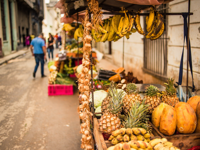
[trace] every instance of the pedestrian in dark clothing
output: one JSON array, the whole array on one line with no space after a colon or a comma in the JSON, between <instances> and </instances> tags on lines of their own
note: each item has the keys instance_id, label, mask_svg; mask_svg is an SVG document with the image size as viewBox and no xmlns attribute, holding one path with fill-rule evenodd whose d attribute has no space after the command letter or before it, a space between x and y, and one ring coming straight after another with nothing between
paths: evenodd
<instances>
[{"instance_id":1,"label":"pedestrian in dark clothing","mask_svg":"<svg viewBox=\"0 0 200 150\"><path fill-rule=\"evenodd\" d=\"M52 61L53 59L53 54L54 46L53 45L55 42L54 38L51 33L49 33L48 44L48 57L50 61L50 53L52 56Z\"/></svg>"},{"instance_id":2,"label":"pedestrian in dark clothing","mask_svg":"<svg viewBox=\"0 0 200 150\"><path fill-rule=\"evenodd\" d=\"M46 77L46 75L44 75L44 61L46 58L46 50L45 43L43 39L43 34L41 33L38 37L34 38L31 42L30 47L32 54L35 58L36 65L34 69L33 75L34 79L39 65L39 61L41 64L41 77Z\"/></svg>"}]
</instances>

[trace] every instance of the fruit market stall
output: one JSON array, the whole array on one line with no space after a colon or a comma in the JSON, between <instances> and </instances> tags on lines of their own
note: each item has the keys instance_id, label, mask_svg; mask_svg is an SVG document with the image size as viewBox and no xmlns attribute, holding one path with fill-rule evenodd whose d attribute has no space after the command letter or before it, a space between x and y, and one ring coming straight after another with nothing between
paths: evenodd
<instances>
[{"instance_id":1,"label":"fruit market stall","mask_svg":"<svg viewBox=\"0 0 200 150\"><path fill-rule=\"evenodd\" d=\"M169 79L164 89L151 85L141 92L135 83L139 82L140 90L143 86L142 81L133 82L134 78L129 75L121 76L123 69L111 73L101 76L104 71L100 71L98 83L107 89L100 88L94 89L92 56L91 51L91 42L93 38L97 42L116 41L125 36L128 39L131 34L137 32L152 40L156 40L164 31L163 15L181 15L184 13L174 13L162 14L157 11L155 6L147 5L129 4L135 0L128 2L124 0L121 2L110 0L97 1L93 0L88 0L87 4L76 9L71 8L72 6L68 5L67 10L68 17L78 12L86 9L83 25L83 52L82 67L81 71L78 75L78 88L80 92L79 100L80 104L78 110L81 121L80 131L82 135L81 143L81 148L87 150L99 149L108 150L123 150L146 149L165 150L188 149L194 146L199 146L200 133L199 129L200 123L199 109L200 105L200 96L193 96L185 103L181 98L183 93L175 88L173 79ZM140 16L146 16L147 24L144 31L140 24ZM102 14L112 14L112 18L102 20ZM141 13L140 10L149 9L149 13ZM101 10L100 6L104 9L110 11L103 13ZM101 81L104 79L111 81L105 83ZM190 17L190 11L186 14ZM125 9L121 10L122 5ZM164 0L161 2L170 2ZM189 139L192 135L194 138ZM123 81L122 77L126 78ZM151 0L155 2L158 0ZM73 3L69 1L68 4Z\"/></svg>"}]
</instances>

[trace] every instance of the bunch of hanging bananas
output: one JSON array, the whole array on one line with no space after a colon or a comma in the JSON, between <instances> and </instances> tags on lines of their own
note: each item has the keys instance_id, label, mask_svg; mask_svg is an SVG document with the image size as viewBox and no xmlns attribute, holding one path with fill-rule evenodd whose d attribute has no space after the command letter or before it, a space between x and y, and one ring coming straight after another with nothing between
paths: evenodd
<instances>
[{"instance_id":1,"label":"bunch of hanging bananas","mask_svg":"<svg viewBox=\"0 0 200 150\"><path fill-rule=\"evenodd\" d=\"M63 26L63 30L68 31L70 31L74 29L74 27L73 27L69 24L64 24Z\"/></svg>"},{"instance_id":2,"label":"bunch of hanging bananas","mask_svg":"<svg viewBox=\"0 0 200 150\"><path fill-rule=\"evenodd\" d=\"M140 16L138 13L135 17L135 26L137 30L140 34L145 35L146 38L151 38L149 39L153 40L157 39L163 34L165 26L164 23L164 17L160 14L157 12L156 12L154 7L151 7L150 10L149 16L146 17L146 28L147 34L142 28L140 22Z\"/></svg>"},{"instance_id":3,"label":"bunch of hanging bananas","mask_svg":"<svg viewBox=\"0 0 200 150\"><path fill-rule=\"evenodd\" d=\"M124 36L128 39L131 34L136 32L136 29L133 28L134 20L134 19L131 15L127 15L125 10L124 12L124 16L120 15L116 15L108 19L104 20L103 26L99 25L98 30L92 29L92 35L95 41L97 42L114 41L114 42L118 40Z\"/></svg>"},{"instance_id":4,"label":"bunch of hanging bananas","mask_svg":"<svg viewBox=\"0 0 200 150\"><path fill-rule=\"evenodd\" d=\"M78 40L78 37L83 37L83 30L84 32L83 27L82 25L79 25L79 28L76 29L74 35L74 39L77 40Z\"/></svg>"}]
</instances>

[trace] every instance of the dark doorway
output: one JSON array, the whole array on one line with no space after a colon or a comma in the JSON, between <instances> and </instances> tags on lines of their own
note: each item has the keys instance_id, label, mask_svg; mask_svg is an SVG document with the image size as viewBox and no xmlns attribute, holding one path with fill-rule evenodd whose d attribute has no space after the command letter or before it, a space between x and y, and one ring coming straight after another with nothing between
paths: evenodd
<instances>
[{"instance_id":1,"label":"dark doorway","mask_svg":"<svg viewBox=\"0 0 200 150\"><path fill-rule=\"evenodd\" d=\"M26 28L26 36L29 36L29 28Z\"/></svg>"},{"instance_id":2,"label":"dark doorway","mask_svg":"<svg viewBox=\"0 0 200 150\"><path fill-rule=\"evenodd\" d=\"M13 36L13 30L12 25L13 27L12 16L11 18L12 14L11 3L11 1L9 1L9 12L10 16L9 14L10 23L10 27L11 39L11 49L13 52L14 48L14 47L13 43L14 45L13 41L14 43Z\"/></svg>"}]
</instances>

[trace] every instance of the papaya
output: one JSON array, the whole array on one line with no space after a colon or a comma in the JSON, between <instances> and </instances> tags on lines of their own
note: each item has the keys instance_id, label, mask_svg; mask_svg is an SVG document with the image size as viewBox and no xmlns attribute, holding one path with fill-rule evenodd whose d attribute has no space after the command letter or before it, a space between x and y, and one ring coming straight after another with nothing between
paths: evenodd
<instances>
[{"instance_id":1,"label":"papaya","mask_svg":"<svg viewBox=\"0 0 200 150\"><path fill-rule=\"evenodd\" d=\"M198 102L200 102L200 96L194 96L190 98L187 102L194 110L196 114L196 110Z\"/></svg>"},{"instance_id":2,"label":"papaya","mask_svg":"<svg viewBox=\"0 0 200 150\"><path fill-rule=\"evenodd\" d=\"M193 133L195 131L197 123L197 119L196 114L193 108L187 103L183 102L180 102L175 105L176 116L177 118L176 126L177 124L177 131L180 133L188 134L189 133Z\"/></svg>"},{"instance_id":3,"label":"papaya","mask_svg":"<svg viewBox=\"0 0 200 150\"><path fill-rule=\"evenodd\" d=\"M176 127L176 113L175 109L171 106L167 105L169 106L165 106L165 107L160 118L160 126L159 128L160 132L166 135L173 135L175 133Z\"/></svg>"},{"instance_id":4,"label":"papaya","mask_svg":"<svg viewBox=\"0 0 200 150\"><path fill-rule=\"evenodd\" d=\"M195 131L196 133L200 133L200 103L199 101L196 108L197 122L197 126Z\"/></svg>"},{"instance_id":5,"label":"papaya","mask_svg":"<svg viewBox=\"0 0 200 150\"><path fill-rule=\"evenodd\" d=\"M170 106L165 103L161 103L160 105L153 110L152 115L152 121L153 125L157 128L159 128L160 122L160 118L165 107L168 106Z\"/></svg>"}]
</instances>

